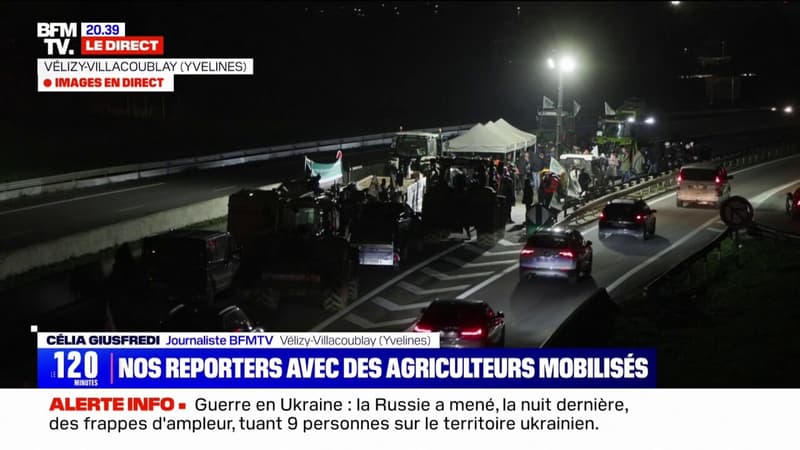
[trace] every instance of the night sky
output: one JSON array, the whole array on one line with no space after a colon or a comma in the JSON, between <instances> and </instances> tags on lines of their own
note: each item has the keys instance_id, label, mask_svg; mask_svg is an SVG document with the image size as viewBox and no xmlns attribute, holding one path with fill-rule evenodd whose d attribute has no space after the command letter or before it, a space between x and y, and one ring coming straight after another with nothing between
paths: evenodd
<instances>
[{"instance_id":1,"label":"night sky","mask_svg":"<svg viewBox=\"0 0 800 450\"><path fill-rule=\"evenodd\" d=\"M678 75L699 72L695 56L723 53L733 56L733 71L757 74L743 83L740 105L780 104L797 99L800 70L796 62L800 5L789 2L737 3L682 2L676 7L664 1L627 3L510 3L435 3L268 3L206 2L172 3L5 3L0 7L3 91L1 97L4 123L31 125L54 117L66 124L102 118L102 105L164 101L171 122L189 121L268 124L272 134L246 137L229 145L263 144L384 131L395 129L468 123L504 117L519 127L531 129L543 94L556 99L556 77L546 68L545 59L559 49L567 50L578 60L578 71L565 78L565 105L577 98L589 122L601 111L603 100L618 106L626 97L637 96L663 111L702 107L704 102L702 84L678 81ZM44 56L43 45L35 38L35 21L125 21L128 35L165 35L166 57L252 57L255 61L254 77L177 77L175 94L41 94L36 92L35 58Z\"/></svg>"}]
</instances>

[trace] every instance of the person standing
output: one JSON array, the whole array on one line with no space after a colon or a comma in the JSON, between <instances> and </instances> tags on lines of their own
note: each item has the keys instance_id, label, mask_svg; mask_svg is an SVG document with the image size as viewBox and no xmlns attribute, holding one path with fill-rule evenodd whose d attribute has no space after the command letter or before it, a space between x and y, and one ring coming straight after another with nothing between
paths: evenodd
<instances>
[{"instance_id":1,"label":"person standing","mask_svg":"<svg viewBox=\"0 0 800 450\"><path fill-rule=\"evenodd\" d=\"M500 182L500 193L505 196L505 216L508 223L513 223L511 216L511 212L514 204L516 203L516 199L513 185L513 181L508 167L504 167L503 172L503 176Z\"/></svg>"},{"instance_id":2,"label":"person standing","mask_svg":"<svg viewBox=\"0 0 800 450\"><path fill-rule=\"evenodd\" d=\"M539 149L537 153L534 155L533 160L531 164L533 187L534 192L538 194L539 188L541 184L541 172L546 168L544 152L543 150Z\"/></svg>"},{"instance_id":3,"label":"person standing","mask_svg":"<svg viewBox=\"0 0 800 450\"><path fill-rule=\"evenodd\" d=\"M525 210L527 215L527 212L531 207L533 203L533 188L530 177L526 176L524 180L523 187L523 194L522 201L526 208Z\"/></svg>"}]
</instances>

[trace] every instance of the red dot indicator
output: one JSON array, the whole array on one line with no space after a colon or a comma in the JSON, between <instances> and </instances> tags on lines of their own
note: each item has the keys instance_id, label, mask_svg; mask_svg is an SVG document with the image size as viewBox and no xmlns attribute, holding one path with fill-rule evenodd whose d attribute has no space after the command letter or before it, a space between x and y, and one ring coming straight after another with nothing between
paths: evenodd
<instances>
[{"instance_id":1,"label":"red dot indicator","mask_svg":"<svg viewBox=\"0 0 800 450\"><path fill-rule=\"evenodd\" d=\"M50 87L52 83L50 79L45 79L44 82L44 86L46 87Z\"/></svg>"},{"instance_id":2,"label":"red dot indicator","mask_svg":"<svg viewBox=\"0 0 800 450\"><path fill-rule=\"evenodd\" d=\"M178 404L179 409L184 410L186 408L186 404L182 402Z\"/></svg>"}]
</instances>

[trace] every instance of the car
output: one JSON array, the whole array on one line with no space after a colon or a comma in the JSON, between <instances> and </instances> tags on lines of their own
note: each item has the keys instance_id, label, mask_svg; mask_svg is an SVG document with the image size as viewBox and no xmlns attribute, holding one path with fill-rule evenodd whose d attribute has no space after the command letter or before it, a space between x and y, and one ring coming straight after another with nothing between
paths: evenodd
<instances>
[{"instance_id":1,"label":"car","mask_svg":"<svg viewBox=\"0 0 800 450\"><path fill-rule=\"evenodd\" d=\"M502 311L495 311L486 302L479 300L467 300L437 299L421 310L420 315L411 328L412 332L427 333L440 333L440 347L447 348L484 347L496 346L501 347L505 345L505 317Z\"/></svg>"},{"instance_id":2,"label":"car","mask_svg":"<svg viewBox=\"0 0 800 450\"><path fill-rule=\"evenodd\" d=\"M240 252L230 233L210 230L179 230L144 239L142 250L142 257L148 290L149 294L181 302L188 301L201 301L209 304L213 303L216 295L230 288L240 266Z\"/></svg>"},{"instance_id":3,"label":"car","mask_svg":"<svg viewBox=\"0 0 800 450\"><path fill-rule=\"evenodd\" d=\"M734 176L729 175L725 167L717 163L707 162L708 163L690 164L682 166L677 177L678 187L676 197L676 206L680 208L692 204L710 205L718 207L731 195L731 186L729 182Z\"/></svg>"},{"instance_id":4,"label":"car","mask_svg":"<svg viewBox=\"0 0 800 450\"><path fill-rule=\"evenodd\" d=\"M598 226L598 234L601 240L614 235L631 235L646 240L655 235L656 223L655 210L650 208L645 201L634 199L616 199L607 203L600 214Z\"/></svg>"},{"instance_id":5,"label":"car","mask_svg":"<svg viewBox=\"0 0 800 450\"><path fill-rule=\"evenodd\" d=\"M234 304L220 309L212 306L204 305L179 304L170 311L161 323L161 331L184 332L263 332L262 328L254 326L244 311Z\"/></svg>"},{"instance_id":6,"label":"car","mask_svg":"<svg viewBox=\"0 0 800 450\"><path fill-rule=\"evenodd\" d=\"M566 278L573 283L583 278L591 276L593 256L592 242L585 239L577 229L546 228L537 231L531 235L520 252L520 265L519 273L521 282L533 276Z\"/></svg>"}]
</instances>

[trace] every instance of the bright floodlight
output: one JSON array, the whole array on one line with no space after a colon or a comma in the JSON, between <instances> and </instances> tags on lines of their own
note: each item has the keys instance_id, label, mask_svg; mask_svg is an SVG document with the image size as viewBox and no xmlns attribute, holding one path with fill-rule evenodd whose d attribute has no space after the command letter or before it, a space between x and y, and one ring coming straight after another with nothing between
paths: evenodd
<instances>
[{"instance_id":1,"label":"bright floodlight","mask_svg":"<svg viewBox=\"0 0 800 450\"><path fill-rule=\"evenodd\" d=\"M628 117L626 122L633 123L635 122L635 118L633 117Z\"/></svg>"},{"instance_id":2,"label":"bright floodlight","mask_svg":"<svg viewBox=\"0 0 800 450\"><path fill-rule=\"evenodd\" d=\"M679 5L682 2L678 1L671 1L670 3L675 6Z\"/></svg>"},{"instance_id":3,"label":"bright floodlight","mask_svg":"<svg viewBox=\"0 0 800 450\"><path fill-rule=\"evenodd\" d=\"M551 69L555 69L555 60L554 62L553 58L548 58L547 61L548 67Z\"/></svg>"},{"instance_id":4,"label":"bright floodlight","mask_svg":"<svg viewBox=\"0 0 800 450\"><path fill-rule=\"evenodd\" d=\"M568 56L566 56L561 59L560 64L560 69L566 72L570 72L574 70L576 65L575 60Z\"/></svg>"},{"instance_id":5,"label":"bright floodlight","mask_svg":"<svg viewBox=\"0 0 800 450\"><path fill-rule=\"evenodd\" d=\"M784 112L788 114L791 114L793 111L793 107L791 106L787 106L784 108Z\"/></svg>"},{"instance_id":6,"label":"bright floodlight","mask_svg":"<svg viewBox=\"0 0 800 450\"><path fill-rule=\"evenodd\" d=\"M649 125L651 125L655 123L655 119L653 117L649 117L645 119L645 123Z\"/></svg>"},{"instance_id":7,"label":"bright floodlight","mask_svg":"<svg viewBox=\"0 0 800 450\"><path fill-rule=\"evenodd\" d=\"M774 112L775 111L777 111L777 108L775 107L771 107L770 110Z\"/></svg>"}]
</instances>

